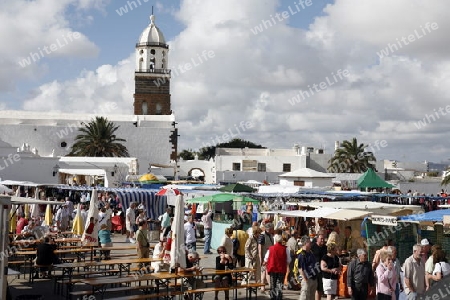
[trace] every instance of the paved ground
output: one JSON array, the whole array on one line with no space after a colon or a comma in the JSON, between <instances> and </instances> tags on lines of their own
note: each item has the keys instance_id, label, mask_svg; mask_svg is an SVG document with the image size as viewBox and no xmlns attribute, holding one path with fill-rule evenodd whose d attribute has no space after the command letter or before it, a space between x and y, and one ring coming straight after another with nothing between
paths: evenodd
<instances>
[{"instance_id":1,"label":"paved ground","mask_svg":"<svg viewBox=\"0 0 450 300\"><path fill-rule=\"evenodd\" d=\"M21 279L17 279L16 276L9 276L8 281L10 288L11 295L13 300L22 295L30 295L37 294L43 296L45 300L61 300L66 298L53 293L53 281L48 279L38 279L32 284L28 283L28 280L24 280L22 275ZM209 255L201 261L201 266L215 266L215 254ZM299 292L293 291L284 291L283 299L299 299ZM114 245L120 244L124 244L125 236L116 233L113 238ZM203 243L199 241L197 249L201 256L203 254ZM206 293L204 299L207 300L213 300L214 293ZM238 300L245 299L245 292L241 291ZM268 296L258 294L258 299L269 299ZM224 294L220 292L219 299L224 299ZM90 298L80 298L79 300L86 299L91 300L96 299L92 297ZM118 294L115 296L124 296L124 292ZM127 253L127 251L122 251L123 253ZM105 297L106 300L109 297Z\"/></svg>"}]
</instances>

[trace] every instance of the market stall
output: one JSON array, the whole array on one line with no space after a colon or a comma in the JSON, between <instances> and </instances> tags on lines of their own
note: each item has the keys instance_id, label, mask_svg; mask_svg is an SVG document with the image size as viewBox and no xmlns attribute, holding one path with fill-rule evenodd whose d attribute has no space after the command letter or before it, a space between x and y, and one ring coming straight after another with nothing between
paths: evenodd
<instances>
[{"instance_id":1,"label":"market stall","mask_svg":"<svg viewBox=\"0 0 450 300\"><path fill-rule=\"evenodd\" d=\"M225 229L237 224L242 224L245 231L251 225L253 218L253 214L257 209L257 204L259 201L249 197L238 194L226 193L217 194L190 199L185 202L188 203L196 203L203 204L211 202L213 206L214 216L212 224L212 228L211 249L217 249L225 233Z\"/></svg>"}]
</instances>

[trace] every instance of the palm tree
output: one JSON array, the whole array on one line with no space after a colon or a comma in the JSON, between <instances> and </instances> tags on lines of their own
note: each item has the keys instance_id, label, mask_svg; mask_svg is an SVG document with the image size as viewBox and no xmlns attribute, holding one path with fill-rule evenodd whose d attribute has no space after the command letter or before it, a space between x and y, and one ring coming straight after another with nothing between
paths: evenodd
<instances>
[{"instance_id":1,"label":"palm tree","mask_svg":"<svg viewBox=\"0 0 450 300\"><path fill-rule=\"evenodd\" d=\"M344 140L339 148L335 152L333 157L329 160L329 164L328 171L334 173L363 173L369 168L375 169L373 162L377 161L372 152L367 152L363 150L368 146L360 143L359 146L357 140L358 139L354 138L350 141Z\"/></svg>"},{"instance_id":2,"label":"palm tree","mask_svg":"<svg viewBox=\"0 0 450 300\"><path fill-rule=\"evenodd\" d=\"M79 129L81 133L76 136L75 141L69 156L78 156L101 157L128 157L129 155L127 148L120 142L126 142L126 140L121 138L116 137L115 133L119 127L114 125L115 124L102 117L97 117L83 127Z\"/></svg>"},{"instance_id":3,"label":"palm tree","mask_svg":"<svg viewBox=\"0 0 450 300\"><path fill-rule=\"evenodd\" d=\"M441 186L446 186L450 184L450 171L448 170L444 172L444 177L441 182Z\"/></svg>"}]
</instances>

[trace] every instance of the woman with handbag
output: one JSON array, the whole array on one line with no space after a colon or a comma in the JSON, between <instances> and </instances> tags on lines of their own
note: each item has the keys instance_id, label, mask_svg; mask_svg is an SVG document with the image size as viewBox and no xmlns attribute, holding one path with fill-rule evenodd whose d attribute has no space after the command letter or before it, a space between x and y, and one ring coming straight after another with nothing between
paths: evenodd
<instances>
[{"instance_id":1,"label":"woman with handbag","mask_svg":"<svg viewBox=\"0 0 450 300\"><path fill-rule=\"evenodd\" d=\"M397 278L394 267L392 256L389 252L385 251L380 251L380 262L376 269L377 281L377 300L395 300L395 291L397 282Z\"/></svg>"},{"instance_id":2,"label":"woman with handbag","mask_svg":"<svg viewBox=\"0 0 450 300\"><path fill-rule=\"evenodd\" d=\"M450 265L447 261L446 255L445 251L441 249L437 249L433 254L432 258L433 258L434 269L432 274L426 274L426 289L427 291L430 287L430 283L429 285L430 281L432 285L439 281L443 278L449 275L450 275Z\"/></svg>"}]
</instances>

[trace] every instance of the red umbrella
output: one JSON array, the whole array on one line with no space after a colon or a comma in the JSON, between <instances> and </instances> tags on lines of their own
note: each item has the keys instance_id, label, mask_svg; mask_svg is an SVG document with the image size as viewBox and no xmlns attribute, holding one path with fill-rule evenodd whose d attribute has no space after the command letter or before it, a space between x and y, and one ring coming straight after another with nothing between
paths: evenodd
<instances>
[{"instance_id":1,"label":"red umbrella","mask_svg":"<svg viewBox=\"0 0 450 300\"><path fill-rule=\"evenodd\" d=\"M170 188L164 188L160 190L156 195L160 195L160 196L164 195L167 196L167 204L170 205L174 205L176 204L176 200L178 195L182 194L178 189Z\"/></svg>"},{"instance_id":2,"label":"red umbrella","mask_svg":"<svg viewBox=\"0 0 450 300\"><path fill-rule=\"evenodd\" d=\"M176 196L182 193L177 189L171 188L164 188L160 190L156 195L160 195L173 196L175 195Z\"/></svg>"}]
</instances>

